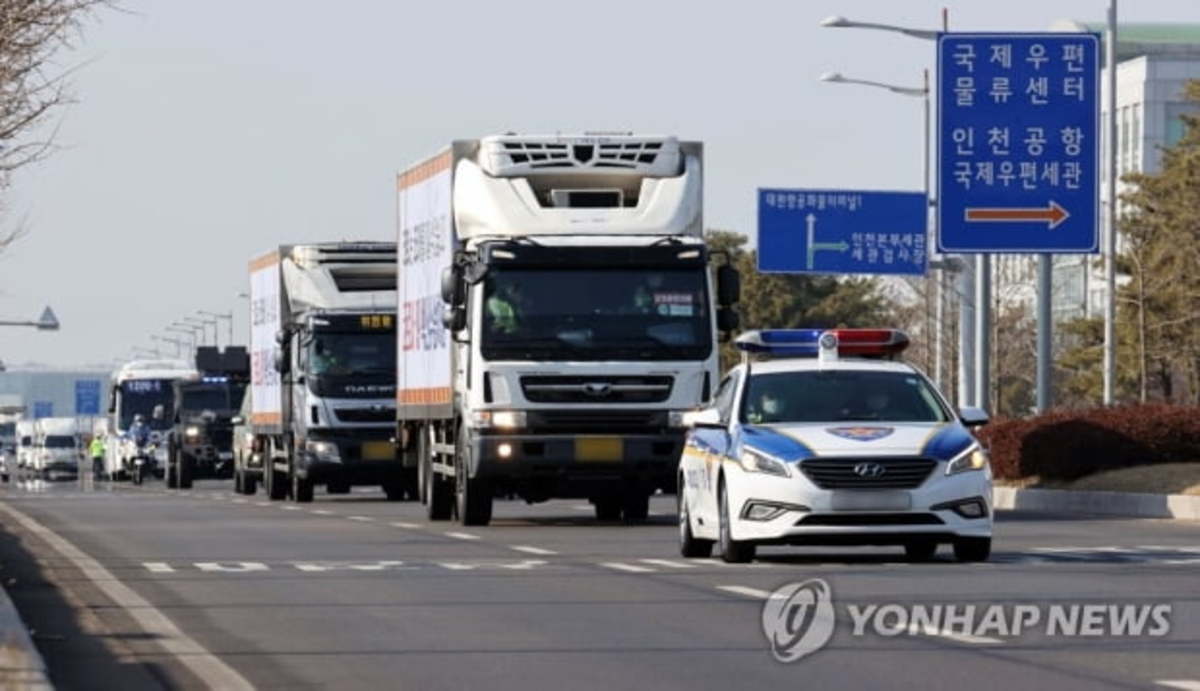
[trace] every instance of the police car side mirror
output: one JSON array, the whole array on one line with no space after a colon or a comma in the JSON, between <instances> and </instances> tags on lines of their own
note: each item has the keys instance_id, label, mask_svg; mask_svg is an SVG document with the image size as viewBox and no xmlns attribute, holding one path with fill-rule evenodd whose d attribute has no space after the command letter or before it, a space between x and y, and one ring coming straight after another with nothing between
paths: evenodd
<instances>
[{"instance_id":1,"label":"police car side mirror","mask_svg":"<svg viewBox=\"0 0 1200 691\"><path fill-rule=\"evenodd\" d=\"M960 419L963 425L967 427L976 427L986 425L990 420L988 413L982 409L977 407L962 407L959 412Z\"/></svg>"},{"instance_id":2,"label":"police car side mirror","mask_svg":"<svg viewBox=\"0 0 1200 691\"><path fill-rule=\"evenodd\" d=\"M719 411L715 408L706 408L694 411L690 411L684 414L683 419L684 426L691 428L705 428L724 427Z\"/></svg>"}]
</instances>

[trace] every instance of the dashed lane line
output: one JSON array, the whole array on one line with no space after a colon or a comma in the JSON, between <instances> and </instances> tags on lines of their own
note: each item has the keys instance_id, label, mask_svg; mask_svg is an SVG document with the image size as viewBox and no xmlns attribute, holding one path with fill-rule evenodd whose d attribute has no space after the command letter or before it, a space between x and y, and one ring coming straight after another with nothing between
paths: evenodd
<instances>
[{"instance_id":1,"label":"dashed lane line","mask_svg":"<svg viewBox=\"0 0 1200 691\"><path fill-rule=\"evenodd\" d=\"M5 503L0 503L0 510L41 538L52 548L76 566L96 587L127 612L132 619L163 648L200 679L214 688L252 691L255 687L236 671L184 633L166 616L148 601L121 582L97 561L66 540L30 517Z\"/></svg>"},{"instance_id":2,"label":"dashed lane line","mask_svg":"<svg viewBox=\"0 0 1200 691\"><path fill-rule=\"evenodd\" d=\"M175 568L164 562L144 562L143 565L150 573L171 573L175 572Z\"/></svg>"},{"instance_id":3,"label":"dashed lane line","mask_svg":"<svg viewBox=\"0 0 1200 691\"><path fill-rule=\"evenodd\" d=\"M686 569L695 568L696 565L691 563L663 559L649 558L638 559L640 562L657 566L676 569Z\"/></svg>"},{"instance_id":4,"label":"dashed lane line","mask_svg":"<svg viewBox=\"0 0 1200 691\"><path fill-rule=\"evenodd\" d=\"M404 529L419 529L423 527L419 524L407 522L396 521L388 523L391 526Z\"/></svg>"},{"instance_id":5,"label":"dashed lane line","mask_svg":"<svg viewBox=\"0 0 1200 691\"><path fill-rule=\"evenodd\" d=\"M619 562L604 562L599 564L601 566L612 569L633 573L647 573L654 572L655 569L636 565Z\"/></svg>"},{"instance_id":6,"label":"dashed lane line","mask_svg":"<svg viewBox=\"0 0 1200 691\"><path fill-rule=\"evenodd\" d=\"M734 585L717 585L716 589L726 592L752 598L766 600L774 596L771 592L746 586Z\"/></svg>"},{"instance_id":7,"label":"dashed lane line","mask_svg":"<svg viewBox=\"0 0 1200 691\"><path fill-rule=\"evenodd\" d=\"M512 545L511 548L516 551L537 555L558 555L556 551L538 547L525 545Z\"/></svg>"},{"instance_id":8,"label":"dashed lane line","mask_svg":"<svg viewBox=\"0 0 1200 691\"><path fill-rule=\"evenodd\" d=\"M321 509L312 509L308 512L315 515L329 516L327 515L335 515L335 512L329 510Z\"/></svg>"},{"instance_id":9,"label":"dashed lane line","mask_svg":"<svg viewBox=\"0 0 1200 691\"><path fill-rule=\"evenodd\" d=\"M1004 642L995 638L953 632L945 629L928 626L918 626L916 623L908 625L907 629L908 633L915 635L925 635L938 637L957 642L976 645L981 644L1000 644Z\"/></svg>"},{"instance_id":10,"label":"dashed lane line","mask_svg":"<svg viewBox=\"0 0 1200 691\"><path fill-rule=\"evenodd\" d=\"M445 532L444 535L453 538L463 540L477 540L481 538L477 535L461 532L452 532Z\"/></svg>"},{"instance_id":11,"label":"dashed lane line","mask_svg":"<svg viewBox=\"0 0 1200 691\"><path fill-rule=\"evenodd\" d=\"M350 520L362 522L373 522L376 520L373 518L368 516L356 515L346 516L347 520Z\"/></svg>"},{"instance_id":12,"label":"dashed lane line","mask_svg":"<svg viewBox=\"0 0 1200 691\"><path fill-rule=\"evenodd\" d=\"M1183 691L1200 691L1200 681L1194 680L1156 680L1155 684L1168 688L1177 689Z\"/></svg>"}]
</instances>

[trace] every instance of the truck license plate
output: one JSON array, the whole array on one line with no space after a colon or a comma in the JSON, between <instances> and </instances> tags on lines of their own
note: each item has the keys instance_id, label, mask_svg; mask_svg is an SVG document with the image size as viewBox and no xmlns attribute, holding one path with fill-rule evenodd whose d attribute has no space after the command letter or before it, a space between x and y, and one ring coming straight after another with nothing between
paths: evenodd
<instances>
[{"instance_id":1,"label":"truck license plate","mask_svg":"<svg viewBox=\"0 0 1200 691\"><path fill-rule=\"evenodd\" d=\"M387 441L373 441L369 442L363 442L361 450L363 460L393 460L395 457L395 449L392 443Z\"/></svg>"},{"instance_id":2,"label":"truck license plate","mask_svg":"<svg viewBox=\"0 0 1200 691\"><path fill-rule=\"evenodd\" d=\"M623 440L618 437L586 437L575 439L575 456L577 461L589 461L610 462L621 461L623 457Z\"/></svg>"}]
</instances>

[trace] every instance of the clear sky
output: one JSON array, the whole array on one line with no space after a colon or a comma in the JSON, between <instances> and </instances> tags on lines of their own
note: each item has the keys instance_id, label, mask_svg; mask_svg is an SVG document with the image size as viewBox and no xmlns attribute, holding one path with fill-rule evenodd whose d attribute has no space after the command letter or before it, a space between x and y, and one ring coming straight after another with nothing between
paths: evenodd
<instances>
[{"instance_id":1,"label":"clear sky","mask_svg":"<svg viewBox=\"0 0 1200 691\"><path fill-rule=\"evenodd\" d=\"M60 114L59 154L20 174L9 198L9 223L24 219L31 234L0 257L0 318L35 318L45 303L54 306L64 326L56 334L9 328L0 332L0 358L9 363L109 363L195 310L235 311L237 339L246 339L246 260L280 243L337 239L394 239L394 172L451 140L511 130L528 133L612 130L673 134L706 141L707 226L754 233L754 188L768 186L921 189L921 102L870 88L817 82L823 72L916 86L934 59L933 43L877 31L820 28L827 15L934 28L949 5L951 30L1045 30L1056 18L1103 19L1106 0L982 1L868 0L708 3L680 0L612 0L597 4L535 0L426 2L277 0L123 1L130 13L107 13L89 27L79 49L62 57L64 67L78 66L72 87L79 102ZM1122 4L1122 21L1200 21L1197 0L1141 0Z\"/></svg>"}]
</instances>

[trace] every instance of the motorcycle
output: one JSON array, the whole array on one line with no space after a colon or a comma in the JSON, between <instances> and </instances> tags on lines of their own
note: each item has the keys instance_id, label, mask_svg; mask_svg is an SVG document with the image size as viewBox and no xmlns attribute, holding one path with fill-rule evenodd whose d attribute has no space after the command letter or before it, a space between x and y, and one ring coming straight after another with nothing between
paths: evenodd
<instances>
[{"instance_id":1,"label":"motorcycle","mask_svg":"<svg viewBox=\"0 0 1200 691\"><path fill-rule=\"evenodd\" d=\"M157 459L156 454L157 444L148 440L138 440L134 456L130 459L131 465L130 474L133 484L141 485L147 476L155 474L157 469Z\"/></svg>"}]
</instances>

